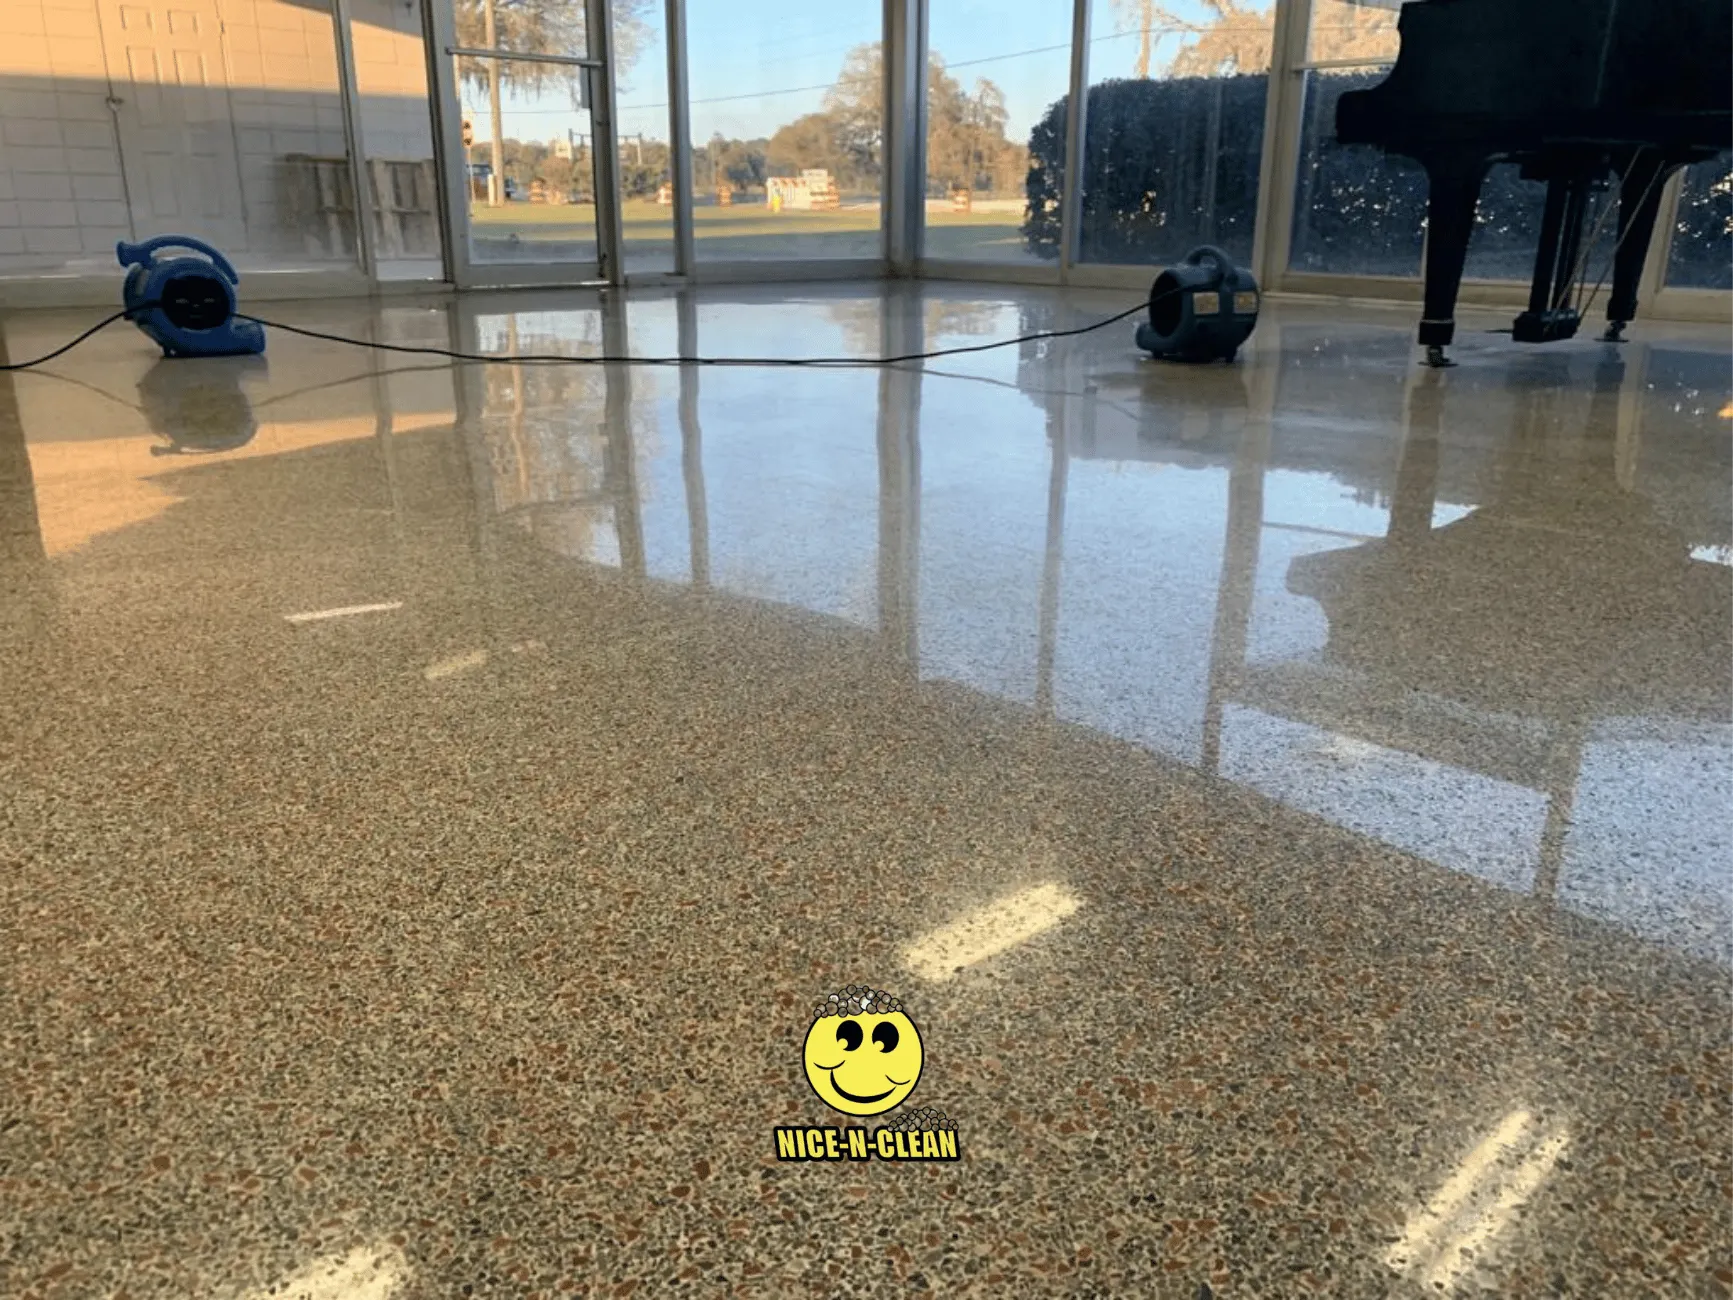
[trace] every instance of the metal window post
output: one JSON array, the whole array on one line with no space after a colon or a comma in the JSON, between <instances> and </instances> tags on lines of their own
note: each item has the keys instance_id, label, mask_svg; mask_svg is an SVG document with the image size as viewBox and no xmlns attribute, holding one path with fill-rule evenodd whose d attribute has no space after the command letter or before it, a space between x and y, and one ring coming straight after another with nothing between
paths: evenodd
<instances>
[{"instance_id":1,"label":"metal window post","mask_svg":"<svg viewBox=\"0 0 1733 1300\"><path fill-rule=\"evenodd\" d=\"M1066 142L1061 203L1060 273L1062 283L1067 283L1080 248L1082 159L1086 137L1090 0L1074 0L1069 96L1067 101Z\"/></svg>"},{"instance_id":2,"label":"metal window post","mask_svg":"<svg viewBox=\"0 0 1733 1300\"><path fill-rule=\"evenodd\" d=\"M360 118L360 101L353 49L348 0L332 0L332 15L339 80L339 92L354 200L357 247L363 273L371 281L377 281L378 276L373 224L373 207L369 173L365 163L363 134Z\"/></svg>"},{"instance_id":3,"label":"metal window post","mask_svg":"<svg viewBox=\"0 0 1733 1300\"><path fill-rule=\"evenodd\" d=\"M695 246L691 130L689 106L688 61L685 0L665 0L665 15L669 116L670 175L672 188L675 273L692 277L695 263Z\"/></svg>"},{"instance_id":4,"label":"metal window post","mask_svg":"<svg viewBox=\"0 0 1733 1300\"><path fill-rule=\"evenodd\" d=\"M1305 62L1310 13L1310 0L1277 0L1267 89L1252 266L1261 286L1275 287L1286 270L1298 177L1298 153L1303 124L1305 74L1296 70Z\"/></svg>"},{"instance_id":5,"label":"metal window post","mask_svg":"<svg viewBox=\"0 0 1733 1300\"><path fill-rule=\"evenodd\" d=\"M1677 220L1686 169L1681 167L1669 177L1662 191L1655 228L1640 280L1638 300L1639 310L1646 314L1652 312L1659 294L1665 287L1666 272L1677 231Z\"/></svg>"},{"instance_id":6,"label":"metal window post","mask_svg":"<svg viewBox=\"0 0 1733 1300\"><path fill-rule=\"evenodd\" d=\"M602 280L616 284L624 282L621 255L623 215L616 123L616 82L610 0L586 0L589 56L601 66L589 68L585 74L589 80L597 233L598 274Z\"/></svg>"},{"instance_id":7,"label":"metal window post","mask_svg":"<svg viewBox=\"0 0 1733 1300\"><path fill-rule=\"evenodd\" d=\"M421 31L428 89L430 118L429 125L435 177L438 234L444 279L449 283L455 280L455 228L450 206L456 180L451 174L451 162L446 145L446 122L455 108L457 120L453 129L461 136L461 108L453 101L448 105L438 66L443 62L449 71L450 60L441 58L437 52L441 47L433 7L439 0L420 0ZM467 150L463 150L462 183L466 195L468 186Z\"/></svg>"},{"instance_id":8,"label":"metal window post","mask_svg":"<svg viewBox=\"0 0 1733 1300\"><path fill-rule=\"evenodd\" d=\"M442 239L446 255L445 270L447 280L460 288L468 287L473 276L470 252L470 202L472 190L468 150L462 143L462 101L457 69L450 51L455 45L454 16L450 0L425 0L428 84L434 99L435 150L439 166Z\"/></svg>"},{"instance_id":9,"label":"metal window post","mask_svg":"<svg viewBox=\"0 0 1733 1300\"><path fill-rule=\"evenodd\" d=\"M883 68L885 112L881 205L884 255L890 275L904 277L916 275L924 241L926 112L925 93L927 0L885 0L883 12L884 52Z\"/></svg>"}]
</instances>

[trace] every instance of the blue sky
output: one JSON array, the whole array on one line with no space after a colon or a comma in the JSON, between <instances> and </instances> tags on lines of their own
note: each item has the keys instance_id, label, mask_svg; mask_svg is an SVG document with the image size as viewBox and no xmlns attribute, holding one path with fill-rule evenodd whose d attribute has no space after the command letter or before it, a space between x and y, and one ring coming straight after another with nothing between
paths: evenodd
<instances>
[{"instance_id":1,"label":"blue sky","mask_svg":"<svg viewBox=\"0 0 1733 1300\"><path fill-rule=\"evenodd\" d=\"M882 4L875 0L689 0L687 15L693 139L700 143L716 132L739 139L771 135L780 126L818 108L852 46L879 40ZM1006 95L1011 138L1023 138L1050 103L1063 96L1069 78L1070 0L931 0L929 42L968 87L978 78L992 79ZM642 133L648 139L668 139L662 5L653 0L648 9L650 39L618 87L621 137ZM1138 47L1137 33L1108 0L1092 0L1091 82L1131 74ZM543 140L583 124L561 94L508 102L506 134ZM1201 21L1209 12L1199 0L1166 0L1164 6L1184 20ZM1157 68L1175 53L1182 37L1169 34L1154 47Z\"/></svg>"}]
</instances>

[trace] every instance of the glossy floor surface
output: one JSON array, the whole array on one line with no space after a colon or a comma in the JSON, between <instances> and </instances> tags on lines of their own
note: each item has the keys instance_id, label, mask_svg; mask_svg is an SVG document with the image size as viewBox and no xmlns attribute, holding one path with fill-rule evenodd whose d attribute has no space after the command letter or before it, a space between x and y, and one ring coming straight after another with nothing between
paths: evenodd
<instances>
[{"instance_id":1,"label":"glossy floor surface","mask_svg":"<svg viewBox=\"0 0 1733 1300\"><path fill-rule=\"evenodd\" d=\"M1271 1297L1729 1295L1732 647L1728 351L1722 331L1644 324L1622 349L1585 339L1536 350L1466 329L1454 371L1415 367L1411 312L1274 304L1235 367L1162 367L1131 348L1131 325L888 370L511 365L461 367L273 332L267 361L165 361L122 326L41 371L0 382L0 1295L22 1297L885 1295ZM554 354L871 355L975 344L1098 319L1121 297L937 284L720 290L613 301L563 294L280 307L282 321L391 343ZM925 1063L905 1107L865 1121L830 1111L807 1081L814 1006L853 984L891 991L920 1031ZM960 1160L779 1161L776 1127L876 1126L927 1108L955 1123ZM8 320L11 358L43 352L89 320L69 313Z\"/></svg>"}]
</instances>

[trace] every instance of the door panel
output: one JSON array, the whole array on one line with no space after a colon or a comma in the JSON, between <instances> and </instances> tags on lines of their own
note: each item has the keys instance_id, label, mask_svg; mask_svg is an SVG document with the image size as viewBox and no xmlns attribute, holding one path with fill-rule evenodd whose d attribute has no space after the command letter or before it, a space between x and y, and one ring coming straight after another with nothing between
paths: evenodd
<instances>
[{"instance_id":1,"label":"door panel","mask_svg":"<svg viewBox=\"0 0 1733 1300\"><path fill-rule=\"evenodd\" d=\"M220 21L212 0L172 0L168 3L103 0L101 12L105 50L113 79L122 161L135 228L141 238L164 233L195 234L233 253L246 250L245 214L228 98Z\"/></svg>"},{"instance_id":2,"label":"door panel","mask_svg":"<svg viewBox=\"0 0 1733 1300\"><path fill-rule=\"evenodd\" d=\"M589 111L584 68L546 64L533 59L460 56L454 62L454 78L459 89L463 118L471 123L473 144L463 150L463 171L469 178L467 218L469 262L476 267L567 267L572 279L596 278L597 234L593 120ZM497 115L491 92L496 79L501 91ZM494 182L495 161L504 166L503 184Z\"/></svg>"},{"instance_id":3,"label":"door panel","mask_svg":"<svg viewBox=\"0 0 1733 1300\"><path fill-rule=\"evenodd\" d=\"M605 0L550 0L536 12L546 20L526 26L518 10L477 0L431 0L435 45L445 57L435 60L446 176L444 200L450 232L452 277L460 287L594 282L617 269L616 138L606 104L594 101L608 86Z\"/></svg>"}]
</instances>

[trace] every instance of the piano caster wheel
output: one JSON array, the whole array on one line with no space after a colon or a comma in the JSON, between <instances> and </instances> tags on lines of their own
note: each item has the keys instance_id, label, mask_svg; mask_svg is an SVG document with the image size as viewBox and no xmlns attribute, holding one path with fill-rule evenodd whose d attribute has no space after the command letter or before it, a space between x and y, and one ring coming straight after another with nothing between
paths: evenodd
<instances>
[{"instance_id":1,"label":"piano caster wheel","mask_svg":"<svg viewBox=\"0 0 1733 1300\"><path fill-rule=\"evenodd\" d=\"M1627 322L1619 321L1610 321L1600 340L1612 343L1621 343L1626 341L1624 330Z\"/></svg>"},{"instance_id":2,"label":"piano caster wheel","mask_svg":"<svg viewBox=\"0 0 1733 1300\"><path fill-rule=\"evenodd\" d=\"M1445 368L1454 367L1457 363L1447 357L1443 345L1432 344L1426 346L1425 355L1425 363L1428 367L1437 368Z\"/></svg>"}]
</instances>

